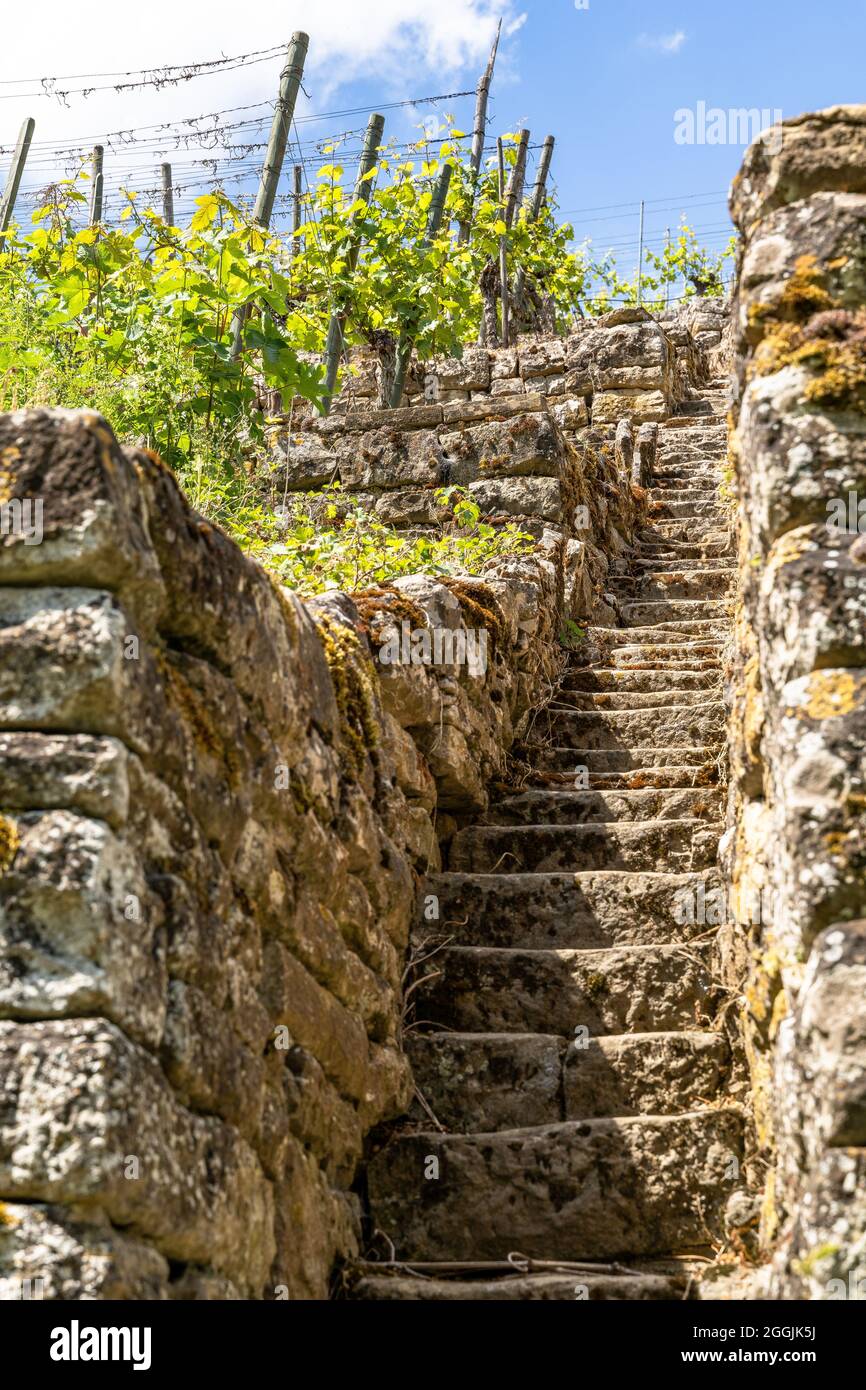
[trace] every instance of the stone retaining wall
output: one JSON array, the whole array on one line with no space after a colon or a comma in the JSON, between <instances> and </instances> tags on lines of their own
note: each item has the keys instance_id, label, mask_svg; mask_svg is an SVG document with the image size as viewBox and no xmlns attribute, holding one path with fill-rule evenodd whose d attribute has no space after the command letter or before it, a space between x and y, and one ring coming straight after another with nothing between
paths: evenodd
<instances>
[{"instance_id":1,"label":"stone retaining wall","mask_svg":"<svg viewBox=\"0 0 866 1390\"><path fill-rule=\"evenodd\" d=\"M770 1297L849 1298L866 1271L866 1029L863 1022L866 973L866 673L866 545L855 514L840 526L831 523L852 495L866 498L866 107L847 107L792 119L750 149L732 192L732 210L745 241L733 314L739 393L733 449L740 498L742 596L731 721L733 826L727 838L727 857L747 928L738 948L747 956L746 1031L757 1101L758 1134L769 1166L762 1234L775 1259L761 1289Z\"/></svg>"}]
</instances>

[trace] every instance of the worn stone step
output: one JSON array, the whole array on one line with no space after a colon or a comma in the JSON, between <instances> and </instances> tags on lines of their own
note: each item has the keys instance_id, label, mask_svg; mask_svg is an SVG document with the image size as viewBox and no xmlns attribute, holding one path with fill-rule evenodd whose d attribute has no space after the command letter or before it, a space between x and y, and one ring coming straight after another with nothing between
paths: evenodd
<instances>
[{"instance_id":1,"label":"worn stone step","mask_svg":"<svg viewBox=\"0 0 866 1390\"><path fill-rule=\"evenodd\" d=\"M704 641L689 642L683 637L682 644L668 643L657 645L650 643L626 644L610 648L605 654L605 662L612 668L618 670L650 669L660 671L712 671L716 673L721 669L721 643L713 638Z\"/></svg>"},{"instance_id":2,"label":"worn stone step","mask_svg":"<svg viewBox=\"0 0 866 1390\"><path fill-rule=\"evenodd\" d=\"M450 1132L476 1133L557 1123L562 1121L646 1114L677 1114L715 1100L729 1059L728 1046L720 1033L689 1031L569 1038L548 1034L442 1032L410 1035L406 1045L417 1087L436 1119ZM419 1104L413 1116L421 1120L425 1112Z\"/></svg>"},{"instance_id":3,"label":"worn stone step","mask_svg":"<svg viewBox=\"0 0 866 1390\"><path fill-rule=\"evenodd\" d=\"M719 833L701 820L685 819L624 824L508 826L472 826L458 832L450 844L449 869L458 872L558 872L603 868L642 871L656 870L681 873L712 867L716 861Z\"/></svg>"},{"instance_id":4,"label":"worn stone step","mask_svg":"<svg viewBox=\"0 0 866 1390\"><path fill-rule=\"evenodd\" d=\"M641 669L593 668L568 668L562 678L562 691L585 692L589 693L650 692L673 696L680 692L695 692L716 690L719 684L719 674L712 670L684 670L680 671ZM681 703L677 697L671 703Z\"/></svg>"},{"instance_id":5,"label":"worn stone step","mask_svg":"<svg viewBox=\"0 0 866 1390\"><path fill-rule=\"evenodd\" d=\"M621 597L628 596L637 601L695 600L700 601L720 599L728 595L732 585L732 573L730 569L717 568L681 569L672 566L650 570L646 573L616 580L612 585L612 591Z\"/></svg>"},{"instance_id":6,"label":"worn stone step","mask_svg":"<svg viewBox=\"0 0 866 1390\"><path fill-rule=\"evenodd\" d=\"M723 527L726 521L725 509L717 494L707 494L700 500L682 499L674 495L668 500L662 500L654 496L650 502L648 514L651 522L666 520L676 520L686 518L693 524L702 521L716 527Z\"/></svg>"},{"instance_id":7,"label":"worn stone step","mask_svg":"<svg viewBox=\"0 0 866 1390\"><path fill-rule=\"evenodd\" d=\"M714 506L719 504L718 488L714 485L700 487L675 485L671 486L656 484L650 490L650 505L658 503L665 506L675 503L696 503L696 514L702 515L699 504L709 503Z\"/></svg>"},{"instance_id":8,"label":"worn stone step","mask_svg":"<svg viewBox=\"0 0 866 1390\"><path fill-rule=\"evenodd\" d=\"M688 873L596 871L573 873L445 873L427 876L415 936L422 941L457 941L467 945L535 949L554 948L593 950L614 946L662 945L674 940L686 941L706 931L700 904L717 902L722 883L716 868ZM439 909L436 917L428 916L431 894Z\"/></svg>"},{"instance_id":9,"label":"worn stone step","mask_svg":"<svg viewBox=\"0 0 866 1390\"><path fill-rule=\"evenodd\" d=\"M700 621L706 623L714 621L725 622L729 614L729 601L725 599L671 599L626 602L622 604L622 616L628 627L647 627L667 623Z\"/></svg>"},{"instance_id":10,"label":"worn stone step","mask_svg":"<svg viewBox=\"0 0 866 1390\"><path fill-rule=\"evenodd\" d=\"M672 688L666 691L644 692L626 690L610 692L582 692L561 688L548 707L548 711L554 711L566 707L584 711L593 709L622 711L655 708L664 709L675 703L678 707L705 703L709 697L706 689L692 691L681 688ZM658 672L660 676L666 673Z\"/></svg>"},{"instance_id":11,"label":"worn stone step","mask_svg":"<svg viewBox=\"0 0 866 1390\"><path fill-rule=\"evenodd\" d=\"M680 1116L607 1119L474 1135L446 1135L428 1131L396 1137L373 1157L367 1171L372 1221L392 1240L398 1260L504 1259L515 1249L533 1258L605 1260L704 1247L718 1229L724 1204L738 1184L731 1177L742 1161L742 1116L733 1109L709 1109Z\"/></svg>"},{"instance_id":12,"label":"worn stone step","mask_svg":"<svg viewBox=\"0 0 866 1390\"><path fill-rule=\"evenodd\" d=\"M364 1275L353 1284L351 1294L353 1300L374 1301L576 1301L683 1301L690 1286L684 1277L636 1272L632 1274L610 1275L577 1271L570 1273L513 1275L485 1278L437 1278L431 1275L413 1277L407 1273Z\"/></svg>"},{"instance_id":13,"label":"worn stone step","mask_svg":"<svg viewBox=\"0 0 866 1390\"><path fill-rule=\"evenodd\" d=\"M723 735L725 715L724 705L716 700L705 704L667 707L661 710L556 710L540 716L537 722L539 732L546 731L557 745L603 749L630 748L663 744L674 750L679 746L690 747L716 742Z\"/></svg>"},{"instance_id":14,"label":"worn stone step","mask_svg":"<svg viewBox=\"0 0 866 1390\"><path fill-rule=\"evenodd\" d=\"M570 1035L577 1026L587 1029L590 1036L628 1032L660 1032L686 1029L711 1016L717 995L710 974L697 957L695 945L636 946L595 950L497 948L456 945L444 947L426 963L430 974L416 986L415 999L417 1020L459 1032L528 1032Z\"/></svg>"},{"instance_id":15,"label":"worn stone step","mask_svg":"<svg viewBox=\"0 0 866 1390\"><path fill-rule=\"evenodd\" d=\"M605 749L589 749L545 743L522 745L522 752L538 772L555 772L571 776L572 787L580 769L587 768L590 788L597 785L603 775L639 776L657 774L663 777L674 768L671 748L644 747ZM723 747L721 736L716 743L692 748L680 747L675 750L676 767L693 770L698 778L707 777L710 769L715 770L715 760ZM712 785L698 779L697 785Z\"/></svg>"},{"instance_id":16,"label":"worn stone step","mask_svg":"<svg viewBox=\"0 0 866 1390\"><path fill-rule=\"evenodd\" d=\"M637 531L637 539L640 543L649 542L674 542L698 543L702 545L726 545L729 541L729 527L726 519L712 517L697 517L687 520L680 518L659 517L653 518Z\"/></svg>"},{"instance_id":17,"label":"worn stone step","mask_svg":"<svg viewBox=\"0 0 866 1390\"><path fill-rule=\"evenodd\" d=\"M483 825L562 825L690 819L720 822L723 810L720 792L715 788L671 789L646 788L626 791L596 790L527 790L495 802L481 819Z\"/></svg>"},{"instance_id":18,"label":"worn stone step","mask_svg":"<svg viewBox=\"0 0 866 1390\"><path fill-rule=\"evenodd\" d=\"M721 551L717 554L707 553L704 547L683 544L682 548L662 544L656 547L642 545L640 551L633 559L634 574L636 578L645 573L655 571L666 572L696 570L710 568L725 571L731 581L736 573L736 563L731 554Z\"/></svg>"},{"instance_id":19,"label":"worn stone step","mask_svg":"<svg viewBox=\"0 0 866 1390\"><path fill-rule=\"evenodd\" d=\"M672 645L681 650L692 645L706 645L708 640L719 642L727 633L729 624L724 618L707 620L695 619L683 619L673 622L662 622L639 628L635 627L610 628L592 627L586 630L588 638L611 648L640 645L650 648L658 648L665 645Z\"/></svg>"}]
</instances>

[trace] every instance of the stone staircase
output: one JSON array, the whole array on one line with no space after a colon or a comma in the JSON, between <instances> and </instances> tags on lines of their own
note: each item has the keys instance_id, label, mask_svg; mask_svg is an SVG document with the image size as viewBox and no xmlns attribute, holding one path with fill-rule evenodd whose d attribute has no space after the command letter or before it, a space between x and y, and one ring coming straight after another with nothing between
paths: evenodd
<instances>
[{"instance_id":1,"label":"stone staircase","mask_svg":"<svg viewBox=\"0 0 866 1390\"><path fill-rule=\"evenodd\" d=\"M647 525L629 575L612 581L624 626L591 629L522 753L531 768L524 789L506 796L452 841L448 871L429 880L425 891L440 900L407 1045L424 1106L375 1153L367 1169L371 1222L394 1246L389 1272L364 1267L352 1296L367 1299L680 1299L690 1290L690 1259L707 1252L718 1233L741 1153L742 1117L723 1097L729 1061L725 1039L712 1025L718 1001L708 957L712 927L682 920L675 904L712 887L724 805L718 776L724 733L720 662L734 561L717 489L727 442L722 387L715 382L683 413L662 424Z\"/></svg>"}]
</instances>

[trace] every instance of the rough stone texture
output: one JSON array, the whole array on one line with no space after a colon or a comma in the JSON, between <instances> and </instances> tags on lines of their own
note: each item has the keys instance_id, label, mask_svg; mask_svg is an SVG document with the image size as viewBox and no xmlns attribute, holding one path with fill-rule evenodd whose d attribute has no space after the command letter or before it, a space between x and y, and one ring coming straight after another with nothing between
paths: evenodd
<instances>
[{"instance_id":1,"label":"rough stone texture","mask_svg":"<svg viewBox=\"0 0 866 1390\"><path fill-rule=\"evenodd\" d=\"M563 593L556 540L529 556L501 563L475 589L412 578L359 607L340 594L304 606L188 507L168 471L149 454L121 450L104 420L87 412L40 411L0 417L3 495L43 498L45 535L39 547L5 535L0 546L0 830L0 1289L20 1298L23 1279L42 1278L45 1297L224 1298L324 1297L336 1259L357 1253L360 1210L352 1188L367 1132L410 1102L412 1076L399 1038L401 974L419 875L440 865L434 816L481 814L523 720L559 667L555 644ZM485 667L383 665L378 654L401 601L422 621L465 634L483 612L492 651ZM352 434L365 486L386 473L391 498L440 452L426 405L415 411L396 440L367 412L372 428Z\"/></svg>"},{"instance_id":2,"label":"rough stone texture","mask_svg":"<svg viewBox=\"0 0 866 1390\"><path fill-rule=\"evenodd\" d=\"M777 138L751 147L732 190L732 209L745 239L733 312L738 394L733 450L741 507L740 551L743 601L737 624L737 656L731 703L732 801L726 855L741 906L742 933L729 944L733 970L746 955L750 963L744 1022L755 1090L758 1136L770 1165L762 1219L762 1238L774 1258L761 1288L769 1297L852 1298L866 1273L866 1206L862 1169L866 1146L864 992L864 810L866 806L866 713L864 544L855 507L866 477L866 362L863 345L866 108L848 106L784 121ZM854 494L854 513L832 526L834 504L847 503ZM764 910L750 918L747 905L756 901Z\"/></svg>"},{"instance_id":3,"label":"rough stone texture","mask_svg":"<svg viewBox=\"0 0 866 1390\"><path fill-rule=\"evenodd\" d=\"M329 420L303 414L274 432L271 479L298 491L332 480L390 524L417 530L442 524L435 487L464 482L496 525L513 517L537 538L534 552L446 582L415 576L363 597L330 594L306 605L280 588L186 503L168 470L148 452L120 450L106 422L90 412L36 411L0 418L1 498L42 497L46 535L38 547L4 535L0 559L0 1296L20 1299L24 1280L41 1279L45 1298L261 1299L325 1297L335 1265L358 1255L361 1226L356 1180L368 1134L409 1107L413 1080L400 1037L401 985L418 882L442 869L441 845L454 844L454 866L497 857L496 834L513 846L525 827L484 828L492 789L562 671L562 620L592 618L614 633L624 611L634 643L670 616L699 638L714 625L689 622L689 596L636 592L625 577L629 548L646 520L644 496L613 447L617 422L666 415L703 359L689 328L666 334L640 316L616 316L568 339L528 339L500 354L477 349L413 375L401 409L378 411L374 364L361 353ZM590 1063L605 1072L587 1097L557 1038L551 1056L532 1041L522 1062L530 1122L546 1126L575 1217L588 1211L587 1250L605 1243L603 1211L579 1190L597 1161L623 1193L616 1239L649 1250L694 1235L693 1215L663 1210L675 1166L699 1164L703 1187L737 1135L729 1115L696 1143L680 1043L665 1044L665 1029L694 1026L713 989L698 958L678 957L654 931L652 905L679 883L706 879L713 836L685 793L638 826L552 823L527 861L539 874L528 900L527 932L554 939L566 904L588 946L642 948L581 961L556 938L537 970L535 1009L567 1031L574 1006L595 1010L599 1031L628 1025L659 1033L633 1067L599 1043ZM487 663L410 664L383 655L407 612L413 625L462 636L483 626L490 644ZM622 711L579 707L555 717L612 766L619 740L660 724L637 706ZM661 1103L673 1128L555 1128L608 1102L637 1120ZM665 714L664 736L715 738L716 716L686 702ZM724 1059L696 1040L692 1073L711 1093ZM504 989L490 1027L511 1029L527 1002ZM472 945L451 955L453 978L480 965ZM644 866L651 855L662 870L649 885L617 868ZM490 1120L499 1127L515 1098L489 1093ZM466 1062L488 1076L502 1061L494 1047ZM665 1171L653 1192L638 1190L656 1152ZM531 1225L550 1194L542 1183L525 1207ZM649 1282L641 1296L660 1297L671 1281Z\"/></svg>"}]
</instances>

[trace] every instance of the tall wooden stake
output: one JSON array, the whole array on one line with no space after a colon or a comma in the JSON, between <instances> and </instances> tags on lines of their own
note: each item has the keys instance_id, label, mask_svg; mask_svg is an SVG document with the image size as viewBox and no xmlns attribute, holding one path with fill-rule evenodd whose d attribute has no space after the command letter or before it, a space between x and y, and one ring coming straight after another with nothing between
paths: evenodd
<instances>
[{"instance_id":1,"label":"tall wooden stake","mask_svg":"<svg viewBox=\"0 0 866 1390\"><path fill-rule=\"evenodd\" d=\"M470 162L472 177L472 199L474 204L477 181L482 159L486 134L486 124L489 95L501 31L502 20L500 19L486 68L479 81L476 93L476 101ZM460 223L458 234L458 242L462 244L469 240L471 229L471 210L470 217L465 221Z\"/></svg>"},{"instance_id":2,"label":"tall wooden stake","mask_svg":"<svg viewBox=\"0 0 866 1390\"><path fill-rule=\"evenodd\" d=\"M530 132L524 128L519 134L516 159L510 174L506 197L505 220L508 230L512 227L518 210L521 192L524 185L528 143Z\"/></svg>"},{"instance_id":3,"label":"tall wooden stake","mask_svg":"<svg viewBox=\"0 0 866 1390\"><path fill-rule=\"evenodd\" d=\"M426 248L432 243L439 231L443 218L446 199L452 173L452 165L445 162L441 168L436 182L428 212L428 217L424 240L422 246ZM393 407L399 406L402 395L414 340L410 332L404 330L398 343L395 375L389 404Z\"/></svg>"},{"instance_id":4,"label":"tall wooden stake","mask_svg":"<svg viewBox=\"0 0 866 1390\"><path fill-rule=\"evenodd\" d=\"M34 118L26 118L21 127L9 170L5 187L0 205L0 235L6 232L11 220L24 168L35 128Z\"/></svg>"},{"instance_id":5,"label":"tall wooden stake","mask_svg":"<svg viewBox=\"0 0 866 1390\"><path fill-rule=\"evenodd\" d=\"M174 202L171 163L162 163L161 168L162 195L163 201L163 216L165 223L169 226L174 226Z\"/></svg>"},{"instance_id":6,"label":"tall wooden stake","mask_svg":"<svg viewBox=\"0 0 866 1390\"><path fill-rule=\"evenodd\" d=\"M637 277L637 304L640 305L642 301L642 285L644 234L644 223L645 205L643 200L641 200L640 207L639 230L638 266Z\"/></svg>"},{"instance_id":7,"label":"tall wooden stake","mask_svg":"<svg viewBox=\"0 0 866 1390\"><path fill-rule=\"evenodd\" d=\"M373 112L368 121L354 193L354 200L369 203L372 191L373 179L368 176L375 167L384 129L384 116ZM344 338L345 310L336 310L331 314L325 352L326 379L322 413L328 414L335 388ZM360 239L356 237L350 245L346 269L350 275L354 272L360 251Z\"/></svg>"},{"instance_id":8,"label":"tall wooden stake","mask_svg":"<svg viewBox=\"0 0 866 1390\"><path fill-rule=\"evenodd\" d=\"M528 217L530 222L538 221L544 204L546 189L555 141L553 135L548 135L544 140L529 209ZM522 299L525 277L525 270L521 267L516 278L514 302L518 307Z\"/></svg>"},{"instance_id":9,"label":"tall wooden stake","mask_svg":"<svg viewBox=\"0 0 866 1390\"><path fill-rule=\"evenodd\" d=\"M555 142L554 136L548 135L544 141L541 156L538 167L530 205L530 220L534 222L540 217L546 192L546 185L549 173Z\"/></svg>"},{"instance_id":10,"label":"tall wooden stake","mask_svg":"<svg viewBox=\"0 0 866 1390\"><path fill-rule=\"evenodd\" d=\"M265 228L269 227L276 196L291 125L309 43L309 36L302 31L296 31L291 38L280 80L280 85L258 191L253 210L253 220ZM249 310L247 305L243 311L235 315L232 356L236 357L240 351L242 327Z\"/></svg>"},{"instance_id":11,"label":"tall wooden stake","mask_svg":"<svg viewBox=\"0 0 866 1390\"><path fill-rule=\"evenodd\" d=\"M503 347L508 347L509 315L507 273L507 236L504 232L499 239L499 264L500 294L502 315L501 332L501 342ZM507 215L504 164L504 151L502 138L498 137L497 142L498 170L498 187L499 201L503 208L503 220L508 227Z\"/></svg>"},{"instance_id":12,"label":"tall wooden stake","mask_svg":"<svg viewBox=\"0 0 866 1390\"><path fill-rule=\"evenodd\" d=\"M665 265L666 273L668 272L669 262L668 254L670 246L671 237L670 232L670 228L665 228ZM665 309L668 310L670 302L670 281L666 279L665 290Z\"/></svg>"},{"instance_id":13,"label":"tall wooden stake","mask_svg":"<svg viewBox=\"0 0 866 1390\"><path fill-rule=\"evenodd\" d=\"M94 226L102 221L103 211L104 182L103 175L103 146L95 144L92 154L92 177L89 225Z\"/></svg>"},{"instance_id":14,"label":"tall wooden stake","mask_svg":"<svg viewBox=\"0 0 866 1390\"><path fill-rule=\"evenodd\" d=\"M301 225L302 185L302 168L301 164L294 164L293 169L292 222L293 239L292 244L292 254L294 258L300 254L300 239L298 235Z\"/></svg>"},{"instance_id":15,"label":"tall wooden stake","mask_svg":"<svg viewBox=\"0 0 866 1390\"><path fill-rule=\"evenodd\" d=\"M292 35L280 81L280 87L253 215L254 220L264 227L269 227L297 97L309 43L309 36L301 30Z\"/></svg>"}]
</instances>

